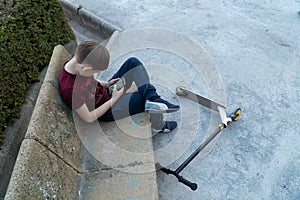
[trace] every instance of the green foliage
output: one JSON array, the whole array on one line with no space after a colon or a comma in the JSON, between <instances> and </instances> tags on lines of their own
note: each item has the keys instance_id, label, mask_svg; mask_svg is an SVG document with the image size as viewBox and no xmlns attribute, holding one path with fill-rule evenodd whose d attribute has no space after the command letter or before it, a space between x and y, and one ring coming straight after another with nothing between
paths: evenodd
<instances>
[{"instance_id":1,"label":"green foliage","mask_svg":"<svg viewBox=\"0 0 300 200\"><path fill-rule=\"evenodd\" d=\"M39 80L39 72L48 64L54 47L59 44L65 44L76 38L75 37L65 17L61 6L58 0L0 0L0 77L0 124L1 128L0 133L0 147L3 140L3 132L9 121L19 117L20 109L25 100L27 91L31 84Z\"/></svg>"}]
</instances>

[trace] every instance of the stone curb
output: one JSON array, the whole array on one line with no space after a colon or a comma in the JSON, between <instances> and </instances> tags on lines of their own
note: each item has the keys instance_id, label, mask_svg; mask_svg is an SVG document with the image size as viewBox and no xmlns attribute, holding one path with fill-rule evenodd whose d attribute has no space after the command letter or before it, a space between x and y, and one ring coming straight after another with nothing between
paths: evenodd
<instances>
[{"instance_id":1,"label":"stone curb","mask_svg":"<svg viewBox=\"0 0 300 200\"><path fill-rule=\"evenodd\" d=\"M82 26L86 27L100 35L105 39L107 39L116 31L120 31L121 29L111 24L105 20L83 8L80 7L82 6L77 6L67 0L60 0L60 2L64 10L65 14L70 20L74 20L75 21Z\"/></svg>"}]
</instances>

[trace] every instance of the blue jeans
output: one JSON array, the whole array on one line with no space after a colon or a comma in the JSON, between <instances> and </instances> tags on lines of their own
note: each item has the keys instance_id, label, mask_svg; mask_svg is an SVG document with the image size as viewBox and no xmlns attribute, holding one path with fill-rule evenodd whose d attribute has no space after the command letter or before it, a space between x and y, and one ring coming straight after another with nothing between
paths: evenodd
<instances>
[{"instance_id":1,"label":"blue jeans","mask_svg":"<svg viewBox=\"0 0 300 200\"><path fill-rule=\"evenodd\" d=\"M157 93L155 87L150 83L149 76L145 68L141 62L136 58L129 58L113 76L110 80L123 77L125 80L124 90L126 91L131 85L134 81L138 89L138 92L128 93L124 93L120 98L104 115L99 118L100 121L105 121L107 122L112 121L126 117L136 114L144 112L145 108L145 102L147 99L151 100L160 97ZM163 115L159 113L151 113L150 116L151 120L152 128L157 129L161 129L163 125Z\"/></svg>"}]
</instances>

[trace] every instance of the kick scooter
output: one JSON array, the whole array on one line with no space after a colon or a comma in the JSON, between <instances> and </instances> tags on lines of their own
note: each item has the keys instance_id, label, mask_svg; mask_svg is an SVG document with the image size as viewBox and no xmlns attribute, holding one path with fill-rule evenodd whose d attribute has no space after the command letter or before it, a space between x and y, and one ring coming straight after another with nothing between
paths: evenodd
<instances>
[{"instance_id":1,"label":"kick scooter","mask_svg":"<svg viewBox=\"0 0 300 200\"><path fill-rule=\"evenodd\" d=\"M199 154L215 137L231 123L239 120L242 110L239 108L235 110L236 111L227 116L226 112L226 108L225 106L204 97L185 88L180 86L181 87L177 87L176 91L176 95L185 97L202 105L217 112L219 112L221 120L221 122L218 126L216 130L193 152L175 171L161 166L158 162L156 165L156 168L159 169L165 173L174 175L178 180L180 182L191 188L192 190L196 190L197 188L197 184L193 183L179 175L180 172Z\"/></svg>"}]
</instances>

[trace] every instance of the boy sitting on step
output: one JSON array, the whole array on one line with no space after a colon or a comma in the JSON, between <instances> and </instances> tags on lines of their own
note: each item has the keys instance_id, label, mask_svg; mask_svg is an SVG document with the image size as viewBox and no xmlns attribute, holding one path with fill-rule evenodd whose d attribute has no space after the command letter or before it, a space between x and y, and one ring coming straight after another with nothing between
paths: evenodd
<instances>
[{"instance_id":1,"label":"boy sitting on step","mask_svg":"<svg viewBox=\"0 0 300 200\"><path fill-rule=\"evenodd\" d=\"M94 74L107 69L109 65L109 60L110 56L108 50L98 42L93 40L86 40L81 42L77 48L74 56L69 60L64 63L60 76L59 81L60 94L67 104L85 121L89 123L93 122L97 120L109 122L146 111L150 113L151 122L152 128L158 132L166 132L171 131L177 127L176 121L164 121L162 113L178 111L180 107L162 99L158 94L155 87L150 83L149 76L143 64L136 58L129 58L109 80L108 82L103 81L99 81L94 78ZM130 93L125 93L134 81L137 86L138 91Z\"/></svg>"}]
</instances>

